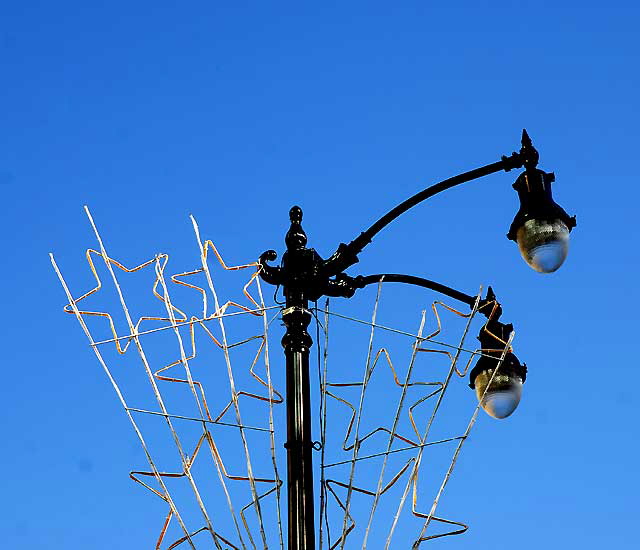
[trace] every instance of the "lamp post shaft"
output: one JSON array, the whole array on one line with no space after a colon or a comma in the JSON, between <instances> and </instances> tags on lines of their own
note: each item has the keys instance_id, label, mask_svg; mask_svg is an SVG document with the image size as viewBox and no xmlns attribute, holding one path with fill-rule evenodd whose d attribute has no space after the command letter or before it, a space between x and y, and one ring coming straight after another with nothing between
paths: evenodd
<instances>
[{"instance_id":1,"label":"lamp post shaft","mask_svg":"<svg viewBox=\"0 0 640 550\"><path fill-rule=\"evenodd\" d=\"M312 339L306 330L312 317L307 309L307 301L299 295L296 301L287 296L287 308L283 314L283 318L287 331L282 341L285 353L286 363L287 449L288 495L288 550L315 550L314 504L314 494L312 464L312 451L309 368L309 349L312 344Z\"/></svg>"},{"instance_id":2,"label":"lamp post shaft","mask_svg":"<svg viewBox=\"0 0 640 550\"><path fill-rule=\"evenodd\" d=\"M281 280L286 300L286 308L283 312L282 317L287 330L282 340L285 355L286 375L287 441L285 445L287 450L288 522L288 550L315 550L314 497L312 462L311 409L310 403L309 354L313 341L307 330L311 320L308 304L309 298L307 284L309 274L313 272L319 258L313 249L306 248L307 238L301 224L303 211L298 207L293 207L290 212L291 226L285 238L287 251L283 257L282 269L287 275Z\"/></svg>"}]
</instances>

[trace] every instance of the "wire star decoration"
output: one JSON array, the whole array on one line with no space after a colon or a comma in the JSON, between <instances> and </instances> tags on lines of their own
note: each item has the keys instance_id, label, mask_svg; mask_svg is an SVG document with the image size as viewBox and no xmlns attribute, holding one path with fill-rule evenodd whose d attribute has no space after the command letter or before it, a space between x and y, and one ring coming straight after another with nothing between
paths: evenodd
<instances>
[{"instance_id":1,"label":"wire star decoration","mask_svg":"<svg viewBox=\"0 0 640 550\"><path fill-rule=\"evenodd\" d=\"M75 316L87 338L139 440L147 465L129 472L132 480L168 506L155 541L156 549L178 547L232 549L285 547L282 479L284 416L281 364L272 372L270 358L271 327L280 317L281 305L265 305L257 263L228 266L212 240L202 240L197 222L191 219L201 259L197 267L168 276L169 255L161 253L131 268L110 256L88 208L84 207L99 246L86 252L86 259L95 285L75 299L52 254L50 259L68 299L64 311ZM436 508L480 408L476 405L462 432L434 439L435 421L456 378L465 376L471 362L482 350L465 348L464 343L478 306L467 314L439 301L432 302L429 315L423 310L416 334L382 325L378 320L382 285L378 285L370 320L356 319L331 310L328 303L312 310L317 323L318 382L319 415L316 420L320 439L315 445L319 459L319 548L383 547L419 547L423 542L467 531L465 523L435 515ZM367 330L365 360L344 358L344 346L336 345L336 358L329 354L330 326L341 322L347 330ZM430 453L439 446L448 452L444 473L427 510L422 508L424 470L434 479ZM243 277L241 299L221 301L214 280L231 271ZM462 323L462 334L455 345L442 341L444 316ZM127 294L123 281L137 272L148 277L143 293ZM120 310L106 310L90 305L108 287ZM132 296L145 307L161 309L159 313L135 316L129 304ZM426 534L432 521L446 529ZM404 340L401 346L389 339L388 334ZM93 337L107 331L108 338Z\"/></svg>"}]
</instances>

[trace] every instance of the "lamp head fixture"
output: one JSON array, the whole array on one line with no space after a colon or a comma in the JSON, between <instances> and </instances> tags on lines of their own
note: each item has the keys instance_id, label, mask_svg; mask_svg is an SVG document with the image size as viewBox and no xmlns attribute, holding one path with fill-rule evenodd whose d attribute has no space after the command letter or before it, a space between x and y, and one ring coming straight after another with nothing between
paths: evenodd
<instances>
[{"instance_id":1,"label":"lamp head fixture","mask_svg":"<svg viewBox=\"0 0 640 550\"><path fill-rule=\"evenodd\" d=\"M525 169L513 185L519 196L520 206L507 235L509 239L517 242L521 255L528 265L538 272L549 273L556 271L567 258L570 232L576 225L575 216L571 217L552 198L551 183L555 181L555 174L547 173L537 168L538 155L526 131L523 129L521 154Z\"/></svg>"},{"instance_id":2,"label":"lamp head fixture","mask_svg":"<svg viewBox=\"0 0 640 550\"><path fill-rule=\"evenodd\" d=\"M497 320L499 311L482 328L478 337L481 343L482 355L470 373L470 387L475 390L477 398L485 412L491 416L499 419L506 418L514 412L520 401L522 393L522 386L526 380L527 370L526 364L521 364L507 343L514 326L510 324L503 324Z\"/></svg>"}]
</instances>

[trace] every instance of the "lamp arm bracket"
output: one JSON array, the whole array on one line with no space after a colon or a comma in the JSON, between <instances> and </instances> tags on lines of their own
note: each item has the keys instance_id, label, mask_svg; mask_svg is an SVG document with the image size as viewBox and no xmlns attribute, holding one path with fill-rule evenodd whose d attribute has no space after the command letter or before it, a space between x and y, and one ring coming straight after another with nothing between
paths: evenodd
<instances>
[{"instance_id":1,"label":"lamp arm bracket","mask_svg":"<svg viewBox=\"0 0 640 550\"><path fill-rule=\"evenodd\" d=\"M356 289L363 288L368 285L384 282L394 282L403 283L430 289L455 299L466 304L472 308L476 305L477 297L466 294L443 284L420 277L410 275L386 273L388 274L375 274L364 276L350 277L344 274L337 276L335 282L339 284L341 289L348 289L349 294L337 294L340 296L349 297L353 295ZM497 320L502 313L501 307L491 287L489 286L486 297L478 301L477 311L489 318Z\"/></svg>"},{"instance_id":2,"label":"lamp arm bracket","mask_svg":"<svg viewBox=\"0 0 640 550\"><path fill-rule=\"evenodd\" d=\"M423 202L436 194L456 186L503 170L508 171L525 166L526 170L534 170L538 163L539 155L526 131L523 129L520 152L513 152L510 156L502 155L501 160L449 178L424 189L399 204L384 215L347 245L341 244L335 254L329 259L331 270L336 274L357 262L357 256L372 240L374 236L390 223L411 208Z\"/></svg>"},{"instance_id":3,"label":"lamp arm bracket","mask_svg":"<svg viewBox=\"0 0 640 550\"><path fill-rule=\"evenodd\" d=\"M277 253L273 250L268 250L260 255L258 261L260 272L260 277L266 282L273 285L281 285L284 281L284 276L281 267L272 266L267 263L270 261L275 261L277 257Z\"/></svg>"}]
</instances>

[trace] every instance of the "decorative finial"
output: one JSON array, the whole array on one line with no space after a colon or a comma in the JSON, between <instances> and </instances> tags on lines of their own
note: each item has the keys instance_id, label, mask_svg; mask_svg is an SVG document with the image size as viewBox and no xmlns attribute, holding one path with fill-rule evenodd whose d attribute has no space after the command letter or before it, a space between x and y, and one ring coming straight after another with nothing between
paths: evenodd
<instances>
[{"instance_id":1,"label":"decorative finial","mask_svg":"<svg viewBox=\"0 0 640 550\"><path fill-rule=\"evenodd\" d=\"M496 300L496 296L491 286L489 286L487 290L487 295L485 299L488 301L494 301Z\"/></svg>"},{"instance_id":2,"label":"decorative finial","mask_svg":"<svg viewBox=\"0 0 640 550\"><path fill-rule=\"evenodd\" d=\"M299 206L296 205L291 208L289 212L290 221L293 223L301 223L303 215L302 210Z\"/></svg>"},{"instance_id":3,"label":"decorative finial","mask_svg":"<svg viewBox=\"0 0 640 550\"><path fill-rule=\"evenodd\" d=\"M301 225L303 215L302 210L299 206L294 206L290 209L289 214L291 224L290 228L286 235L285 240L288 250L299 250L304 248L307 242L307 237Z\"/></svg>"},{"instance_id":4,"label":"decorative finial","mask_svg":"<svg viewBox=\"0 0 640 550\"><path fill-rule=\"evenodd\" d=\"M521 141L522 145L520 153L525 169L530 170L535 169L538 163L539 159L539 155L532 143L532 141L527 132L526 129L523 129Z\"/></svg>"},{"instance_id":5,"label":"decorative finial","mask_svg":"<svg viewBox=\"0 0 640 550\"><path fill-rule=\"evenodd\" d=\"M490 320L496 321L502 316L502 309L491 286L489 286L487 290L487 294L485 298L480 300L477 311L486 316Z\"/></svg>"}]
</instances>

